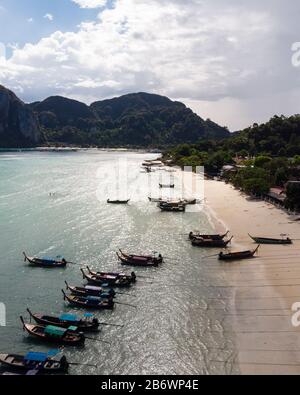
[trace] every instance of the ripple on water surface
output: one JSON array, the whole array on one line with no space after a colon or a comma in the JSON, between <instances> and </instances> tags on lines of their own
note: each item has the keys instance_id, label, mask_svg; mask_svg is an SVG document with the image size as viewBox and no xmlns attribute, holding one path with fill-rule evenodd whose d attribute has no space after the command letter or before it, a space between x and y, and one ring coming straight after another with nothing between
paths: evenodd
<instances>
[{"instance_id":1,"label":"ripple on water surface","mask_svg":"<svg viewBox=\"0 0 300 395\"><path fill-rule=\"evenodd\" d=\"M156 156L133 153L80 152L67 154L29 153L14 155L0 155L0 205L1 211L0 234L0 301L6 303L9 328L1 328L0 352L23 352L33 349L45 350L44 346L24 337L18 318L29 306L33 311L56 314L71 309L63 303L61 291L65 281L78 286L83 282L79 267L89 265L94 268L120 269L115 253L120 248L130 251L159 251L167 257L166 261L161 267L152 269L137 269L138 283L128 291L137 297L118 295L118 301L137 305L137 309L119 304L113 312L95 312L100 321L126 324L123 328L104 326L99 337L111 344L88 341L84 349L67 349L66 354L71 361L98 364L98 369L75 367L71 371L78 374L177 374L238 373L232 367L234 343L229 328L224 328L222 322L226 313L225 305L213 303L231 297L229 289L221 292L213 286L216 274L206 269L215 261L200 258L209 255L212 251L193 249L187 239L187 234L192 228L210 232L211 226L205 214L199 209L192 207L184 214L161 213L155 205L147 200L148 174L140 173L140 165L144 160ZM109 191L114 190L115 166L119 158L128 159L130 172L129 196L132 200L128 206L106 205ZM24 249L30 254L64 255L78 265L69 265L65 270L48 270L34 269L25 265L21 254ZM135 200L135 193L138 189L144 193L143 200Z\"/></svg>"}]
</instances>

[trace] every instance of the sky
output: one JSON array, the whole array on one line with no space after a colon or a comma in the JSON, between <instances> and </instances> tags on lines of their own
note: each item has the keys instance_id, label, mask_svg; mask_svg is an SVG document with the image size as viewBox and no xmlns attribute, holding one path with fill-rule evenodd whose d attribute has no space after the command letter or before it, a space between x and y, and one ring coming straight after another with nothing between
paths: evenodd
<instances>
[{"instance_id":1,"label":"sky","mask_svg":"<svg viewBox=\"0 0 300 395\"><path fill-rule=\"evenodd\" d=\"M0 0L0 83L13 91L25 102L42 100L51 95L60 95L80 100L88 104L94 101L134 92L147 92L160 94L183 102L204 118L209 118L233 131L246 127L256 122L265 122L275 114L291 115L299 112L300 92L300 62L292 62L292 45L300 41L300 2L275 0L130 0Z\"/></svg>"}]
</instances>

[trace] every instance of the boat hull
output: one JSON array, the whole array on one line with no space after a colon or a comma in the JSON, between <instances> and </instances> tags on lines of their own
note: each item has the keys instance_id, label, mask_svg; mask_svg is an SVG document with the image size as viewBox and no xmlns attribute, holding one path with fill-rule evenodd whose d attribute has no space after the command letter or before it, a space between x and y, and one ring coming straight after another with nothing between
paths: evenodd
<instances>
[{"instance_id":1,"label":"boat hull","mask_svg":"<svg viewBox=\"0 0 300 395\"><path fill-rule=\"evenodd\" d=\"M253 251L241 251L243 252L225 254L221 252L219 255L219 260L224 261L237 261L241 260L250 259L254 258L260 246L260 245Z\"/></svg>"},{"instance_id":2,"label":"boat hull","mask_svg":"<svg viewBox=\"0 0 300 395\"><path fill-rule=\"evenodd\" d=\"M76 299L76 297L69 297L65 295L65 299L67 300L70 305L86 309L91 310L113 310L114 308L114 304L112 301L104 302L99 302L99 304L88 304L87 301L79 300Z\"/></svg>"},{"instance_id":3,"label":"boat hull","mask_svg":"<svg viewBox=\"0 0 300 395\"><path fill-rule=\"evenodd\" d=\"M209 235L205 234L201 235L202 234L196 234L192 232L189 235L189 239L192 240L197 239L214 240L219 241L224 239L229 233L229 232L226 233L222 235L217 234L213 235Z\"/></svg>"},{"instance_id":4,"label":"boat hull","mask_svg":"<svg viewBox=\"0 0 300 395\"><path fill-rule=\"evenodd\" d=\"M24 252L25 261L28 261L29 265L31 266L43 268L64 268L67 266L67 262L66 261L62 262L63 261L52 262L46 261L42 259L32 257L28 257Z\"/></svg>"},{"instance_id":5,"label":"boat hull","mask_svg":"<svg viewBox=\"0 0 300 395\"><path fill-rule=\"evenodd\" d=\"M173 185L167 185L159 184L160 189L167 188L174 189L175 187L175 185L171 184Z\"/></svg>"},{"instance_id":6,"label":"boat hull","mask_svg":"<svg viewBox=\"0 0 300 395\"><path fill-rule=\"evenodd\" d=\"M35 332L34 329L37 325L26 324L25 323L24 327L28 334L34 338L47 343L52 343L69 346L80 346L84 345L85 341L85 340L84 336L82 336L76 333L74 333L74 337L72 340L68 338L58 338L50 336L48 336L41 332ZM41 329L42 328L44 327L42 325L38 325Z\"/></svg>"},{"instance_id":7,"label":"boat hull","mask_svg":"<svg viewBox=\"0 0 300 395\"><path fill-rule=\"evenodd\" d=\"M141 261L142 260L135 260L135 259L128 256L121 255L117 253L118 258L121 262L121 264L126 266L141 267L158 267L159 264L162 263L162 259L155 260L150 258L151 257L145 257L145 260Z\"/></svg>"},{"instance_id":8,"label":"boat hull","mask_svg":"<svg viewBox=\"0 0 300 395\"><path fill-rule=\"evenodd\" d=\"M66 373L69 366L66 359L62 361L55 361L50 359L42 363L40 362L33 362L29 365L25 363L25 360L23 356L12 354L13 355L5 354L0 354L0 364L5 367L17 372L25 372L29 370L37 370L42 373L48 373L53 374Z\"/></svg>"},{"instance_id":9,"label":"boat hull","mask_svg":"<svg viewBox=\"0 0 300 395\"><path fill-rule=\"evenodd\" d=\"M192 244L194 247L211 248L226 248L231 241L231 239L227 241L222 240L202 239L192 239Z\"/></svg>"},{"instance_id":10,"label":"boat hull","mask_svg":"<svg viewBox=\"0 0 300 395\"><path fill-rule=\"evenodd\" d=\"M83 277L83 278L87 280L87 282L91 285L100 286L104 286L102 285L107 284L111 287L128 288L135 282L132 278L132 280L127 279L112 279L102 278L92 275L90 275L86 274L82 269Z\"/></svg>"},{"instance_id":11,"label":"boat hull","mask_svg":"<svg viewBox=\"0 0 300 395\"><path fill-rule=\"evenodd\" d=\"M277 245L289 245L293 244L291 239L273 239L263 238L251 237L255 243L260 244Z\"/></svg>"},{"instance_id":12,"label":"boat hull","mask_svg":"<svg viewBox=\"0 0 300 395\"><path fill-rule=\"evenodd\" d=\"M84 324L81 324L76 321L64 321L53 319L50 318L52 317L39 317L38 315L32 314L31 316L37 324L44 325L44 326L51 325L57 326L62 328L66 328L66 329L71 326L75 326L78 327L78 332L92 332L99 331L99 325L98 321Z\"/></svg>"},{"instance_id":13,"label":"boat hull","mask_svg":"<svg viewBox=\"0 0 300 395\"><path fill-rule=\"evenodd\" d=\"M101 298L101 297L107 299L113 299L115 295L115 291L114 293L107 294L103 291L97 292L93 292L81 290L75 288L69 287L68 289L71 293L72 295L82 297L93 296Z\"/></svg>"},{"instance_id":14,"label":"boat hull","mask_svg":"<svg viewBox=\"0 0 300 395\"><path fill-rule=\"evenodd\" d=\"M130 200L122 201L115 201L107 200L108 205L109 204L120 205L124 205L128 204Z\"/></svg>"},{"instance_id":15,"label":"boat hull","mask_svg":"<svg viewBox=\"0 0 300 395\"><path fill-rule=\"evenodd\" d=\"M163 205L159 205L159 209L160 208L162 212L184 212L186 211L186 207L185 205L175 206Z\"/></svg>"},{"instance_id":16,"label":"boat hull","mask_svg":"<svg viewBox=\"0 0 300 395\"><path fill-rule=\"evenodd\" d=\"M221 256L220 254L219 259L219 260L226 261L234 261L239 260L250 259L254 257L254 254L250 253L249 254L245 254L240 256L227 256L225 255Z\"/></svg>"}]
</instances>

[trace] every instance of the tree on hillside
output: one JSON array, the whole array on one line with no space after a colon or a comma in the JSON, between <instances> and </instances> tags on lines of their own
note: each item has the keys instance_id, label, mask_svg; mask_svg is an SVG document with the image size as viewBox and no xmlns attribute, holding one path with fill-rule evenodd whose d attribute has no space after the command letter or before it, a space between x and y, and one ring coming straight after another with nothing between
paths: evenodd
<instances>
[{"instance_id":1,"label":"tree on hillside","mask_svg":"<svg viewBox=\"0 0 300 395\"><path fill-rule=\"evenodd\" d=\"M267 156L258 156L256 159L255 157L254 166L263 168L267 164L271 162L272 160L272 158Z\"/></svg>"}]
</instances>

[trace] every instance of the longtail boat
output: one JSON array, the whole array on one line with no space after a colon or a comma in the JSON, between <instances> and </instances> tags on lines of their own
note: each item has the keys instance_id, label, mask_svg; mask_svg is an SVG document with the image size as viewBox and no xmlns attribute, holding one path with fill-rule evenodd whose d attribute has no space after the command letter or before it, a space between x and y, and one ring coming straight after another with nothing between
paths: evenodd
<instances>
[{"instance_id":1,"label":"longtail boat","mask_svg":"<svg viewBox=\"0 0 300 395\"><path fill-rule=\"evenodd\" d=\"M74 286L70 286L65 280L66 288L66 289L70 291L72 295L81 296L93 296L100 297L108 299L113 298L115 297L116 293L112 288L100 287L99 287L88 285L82 287Z\"/></svg>"},{"instance_id":2,"label":"longtail boat","mask_svg":"<svg viewBox=\"0 0 300 395\"><path fill-rule=\"evenodd\" d=\"M106 299L98 298L93 296L81 297L73 295L68 295L62 290L63 296L64 294L64 299L68 301L68 303L74 306L80 307L88 309L107 310L113 310L114 306L114 303L112 299Z\"/></svg>"},{"instance_id":3,"label":"longtail boat","mask_svg":"<svg viewBox=\"0 0 300 395\"><path fill-rule=\"evenodd\" d=\"M124 253L120 250L120 253L116 253L118 258L124 266L125 265L133 266L148 267L156 267L161 263L163 262L163 258L160 254L156 256L144 256L132 255L128 255Z\"/></svg>"},{"instance_id":4,"label":"longtail boat","mask_svg":"<svg viewBox=\"0 0 300 395\"><path fill-rule=\"evenodd\" d=\"M158 207L164 212L185 212L186 210L186 205L185 203L173 202L175 203L169 202L162 202L158 204Z\"/></svg>"},{"instance_id":5,"label":"longtail boat","mask_svg":"<svg viewBox=\"0 0 300 395\"><path fill-rule=\"evenodd\" d=\"M113 277L115 277L118 279L125 279L130 281L134 283L136 282L136 274L133 272L129 274L128 274L124 272L96 272L90 269L88 265L86 268L91 275L106 279L108 279L108 280Z\"/></svg>"},{"instance_id":6,"label":"longtail boat","mask_svg":"<svg viewBox=\"0 0 300 395\"><path fill-rule=\"evenodd\" d=\"M20 318L23 325L24 330L28 332L28 334L42 341L55 343L63 345L74 346L83 345L85 341L85 338L83 334L77 332L77 327L73 327L71 326L67 329L56 326L51 325L29 324L25 323L22 315Z\"/></svg>"},{"instance_id":7,"label":"longtail boat","mask_svg":"<svg viewBox=\"0 0 300 395\"><path fill-rule=\"evenodd\" d=\"M85 273L83 269L81 269L82 274L83 278L87 280L89 284L97 286L101 286L122 287L130 287L132 283L136 282L132 279L129 279L125 277L109 276L103 276L101 277L96 275L90 274Z\"/></svg>"},{"instance_id":8,"label":"longtail boat","mask_svg":"<svg viewBox=\"0 0 300 395\"><path fill-rule=\"evenodd\" d=\"M163 263L163 256L159 253L154 251L152 255L146 255L128 254L124 253L121 249L119 249L120 253L126 258L131 259L139 259L141 258L146 259L150 261L156 261L160 264L161 263Z\"/></svg>"},{"instance_id":9,"label":"longtail boat","mask_svg":"<svg viewBox=\"0 0 300 395\"><path fill-rule=\"evenodd\" d=\"M7 354L0 354L0 362L2 366L13 370L14 371L24 372L31 371L37 371L43 373L49 374L60 373L67 373L69 366L67 359L64 355L60 360L55 360L49 357L47 353L33 352L29 352L25 355Z\"/></svg>"},{"instance_id":10,"label":"longtail boat","mask_svg":"<svg viewBox=\"0 0 300 395\"><path fill-rule=\"evenodd\" d=\"M289 245L293 243L291 239L287 237L287 238L278 239L274 238L270 238L254 237L249 234L249 236L255 243L260 244L271 244L278 245L276 244L283 245Z\"/></svg>"},{"instance_id":11,"label":"longtail boat","mask_svg":"<svg viewBox=\"0 0 300 395\"><path fill-rule=\"evenodd\" d=\"M104 284L103 287L108 286L110 282L110 281L114 281L114 279L120 280L125 282L128 281L132 283L136 283L136 276L135 272L131 272L131 274L128 274L124 272L105 272L101 271L97 272L93 271L87 265L87 269L90 275L97 277L102 280L107 282L107 284Z\"/></svg>"},{"instance_id":12,"label":"longtail boat","mask_svg":"<svg viewBox=\"0 0 300 395\"><path fill-rule=\"evenodd\" d=\"M258 250L260 246L260 245L254 250L243 251L241 252L237 252L225 254L222 251L219 255L219 260L228 261L240 260L254 258L254 257Z\"/></svg>"},{"instance_id":13,"label":"longtail boat","mask_svg":"<svg viewBox=\"0 0 300 395\"><path fill-rule=\"evenodd\" d=\"M196 247L211 248L226 248L231 241L232 241L233 237L225 242L223 239L217 240L208 239L198 238L196 240L196 238L192 240L192 245Z\"/></svg>"},{"instance_id":14,"label":"longtail boat","mask_svg":"<svg viewBox=\"0 0 300 395\"><path fill-rule=\"evenodd\" d=\"M27 256L25 252L23 252L24 258L24 262L28 261L30 265L38 267L55 268L65 268L68 262L64 259L64 257L59 256L54 258L48 257L40 257L42 258L35 257L31 257Z\"/></svg>"},{"instance_id":15,"label":"longtail boat","mask_svg":"<svg viewBox=\"0 0 300 395\"><path fill-rule=\"evenodd\" d=\"M190 240L201 238L203 239L218 240L223 240L229 233L229 231L226 232L226 233L222 235L218 234L213 235L196 233L192 232L190 232L189 237Z\"/></svg>"},{"instance_id":16,"label":"longtail boat","mask_svg":"<svg viewBox=\"0 0 300 395\"><path fill-rule=\"evenodd\" d=\"M118 205L127 204L130 202L130 199L126 200L112 200L108 199L107 202L109 204L114 204Z\"/></svg>"},{"instance_id":17,"label":"longtail boat","mask_svg":"<svg viewBox=\"0 0 300 395\"><path fill-rule=\"evenodd\" d=\"M68 329L70 327L76 327L79 332L93 332L99 330L99 323L98 319L91 316L87 316L81 319L75 315L71 314L62 314L58 317L45 315L41 314L33 314L28 308L27 310L31 318L38 324L46 326L51 325Z\"/></svg>"},{"instance_id":18,"label":"longtail boat","mask_svg":"<svg viewBox=\"0 0 300 395\"><path fill-rule=\"evenodd\" d=\"M159 203L172 203L177 202L178 204L193 205L197 204L197 199L185 199L187 198L178 199L160 198L156 198L148 197L148 198L150 202Z\"/></svg>"},{"instance_id":19,"label":"longtail boat","mask_svg":"<svg viewBox=\"0 0 300 395\"><path fill-rule=\"evenodd\" d=\"M159 186L161 189L164 188L169 188L174 189L175 188L175 184L161 184L160 182Z\"/></svg>"}]
</instances>

